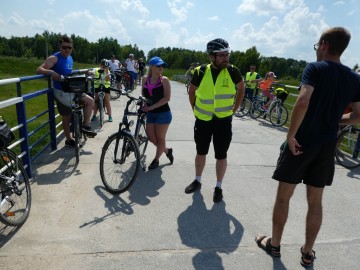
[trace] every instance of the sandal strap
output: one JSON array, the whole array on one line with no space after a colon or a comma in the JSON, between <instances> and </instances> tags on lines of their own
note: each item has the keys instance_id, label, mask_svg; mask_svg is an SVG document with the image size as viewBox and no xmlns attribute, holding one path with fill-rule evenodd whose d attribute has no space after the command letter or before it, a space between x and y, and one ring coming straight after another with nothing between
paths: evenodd
<instances>
[{"instance_id":1,"label":"sandal strap","mask_svg":"<svg viewBox=\"0 0 360 270\"><path fill-rule=\"evenodd\" d=\"M315 259L316 259L315 252L316 251L312 250L312 254L308 253L309 252L305 253L303 250L303 247L301 247L301 253L302 255L301 260L301 264L306 267L312 266ZM309 262L305 262L304 260L311 261Z\"/></svg>"},{"instance_id":2,"label":"sandal strap","mask_svg":"<svg viewBox=\"0 0 360 270\"><path fill-rule=\"evenodd\" d=\"M280 254L280 250L281 246L276 247L276 246L271 245L271 238L268 238L267 242L266 240L266 250L274 256L279 256Z\"/></svg>"}]
</instances>

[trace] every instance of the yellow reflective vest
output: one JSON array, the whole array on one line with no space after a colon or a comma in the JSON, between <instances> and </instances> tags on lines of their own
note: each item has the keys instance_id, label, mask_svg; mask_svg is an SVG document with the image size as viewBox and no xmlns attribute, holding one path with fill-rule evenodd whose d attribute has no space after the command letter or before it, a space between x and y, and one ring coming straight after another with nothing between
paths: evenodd
<instances>
[{"instance_id":1,"label":"yellow reflective vest","mask_svg":"<svg viewBox=\"0 0 360 270\"><path fill-rule=\"evenodd\" d=\"M94 88L99 88L101 81L102 80L94 80ZM95 71L94 79L95 78L100 78L100 74L99 72L100 68L96 68ZM108 80L108 81L104 79L103 85L104 83L105 88L109 88L111 84L110 85L110 80ZM105 75L105 76L109 74L110 73L105 70L103 74Z\"/></svg>"},{"instance_id":2,"label":"yellow reflective vest","mask_svg":"<svg viewBox=\"0 0 360 270\"><path fill-rule=\"evenodd\" d=\"M194 114L198 119L206 121L210 121L214 115L219 118L224 118L232 115L233 111L234 99L236 94L235 85L232 80L227 68L222 69L218 76L214 85L211 71L210 64L208 64L201 82L196 92L196 97L194 109ZM200 66L195 68L199 74L200 71Z\"/></svg>"},{"instance_id":3,"label":"yellow reflective vest","mask_svg":"<svg viewBox=\"0 0 360 270\"><path fill-rule=\"evenodd\" d=\"M251 75L251 72L247 72L246 75L245 80L248 81L256 80L256 78L258 74L259 73L253 72ZM248 85L249 83L251 89L255 89L257 85L257 82L253 83L252 82L248 82Z\"/></svg>"}]
</instances>

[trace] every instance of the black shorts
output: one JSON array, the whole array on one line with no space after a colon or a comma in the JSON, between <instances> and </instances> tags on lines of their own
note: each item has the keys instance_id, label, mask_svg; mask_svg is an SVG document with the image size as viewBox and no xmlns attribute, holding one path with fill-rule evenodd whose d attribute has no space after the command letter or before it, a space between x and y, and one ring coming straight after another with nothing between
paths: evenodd
<instances>
[{"instance_id":1,"label":"black shorts","mask_svg":"<svg viewBox=\"0 0 360 270\"><path fill-rule=\"evenodd\" d=\"M194 129L194 138L196 145L197 154L202 155L207 155L210 145L211 139L213 139L213 144L215 155L215 159L226 159L228 150L232 139L232 116L224 118L218 118L214 117L211 121L205 121L196 119Z\"/></svg>"},{"instance_id":2,"label":"black shorts","mask_svg":"<svg viewBox=\"0 0 360 270\"><path fill-rule=\"evenodd\" d=\"M275 171L272 178L278 181L293 184L305 183L304 184L320 188L331 185L333 181L335 166L334 158L336 142L331 142L323 145L305 149L302 154L295 156L292 154L287 144L284 149L280 154Z\"/></svg>"}]
</instances>

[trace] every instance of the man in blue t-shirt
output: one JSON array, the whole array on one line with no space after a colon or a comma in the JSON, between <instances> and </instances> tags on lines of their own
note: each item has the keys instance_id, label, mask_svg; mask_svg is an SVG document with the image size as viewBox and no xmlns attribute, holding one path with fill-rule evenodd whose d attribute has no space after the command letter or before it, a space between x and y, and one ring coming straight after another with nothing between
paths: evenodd
<instances>
[{"instance_id":1,"label":"man in blue t-shirt","mask_svg":"<svg viewBox=\"0 0 360 270\"><path fill-rule=\"evenodd\" d=\"M73 47L73 42L71 38L65 35L59 39L59 46L60 50L47 58L44 63L37 68L37 73L51 76L53 80L53 91L57 104L58 110L62 118L62 122L65 138L66 136L65 146L75 147L75 142L71 137L70 129L71 117L71 107L74 96L74 93L68 93L63 91L60 79L61 75L69 75L72 73L73 61L71 54ZM83 94L81 99L85 106L84 109L84 123L82 131L90 137L94 137L98 134L92 130L90 126L90 118L94 104L93 98L86 94Z\"/></svg>"},{"instance_id":2,"label":"man in blue t-shirt","mask_svg":"<svg viewBox=\"0 0 360 270\"><path fill-rule=\"evenodd\" d=\"M279 182L273 213L272 236L257 235L255 240L259 246L275 257L280 257L280 244L289 209L289 202L298 183L306 183L308 208L306 223L306 231L305 242L301 249L301 258L300 263L305 267L311 267L315 258L313 247L322 223L322 198L324 187L332 184L335 169L334 160L335 149L339 124L351 124L360 123L360 76L346 66L341 64L340 57L348 45L351 37L350 33L342 27L334 27L323 32L319 40L314 46L318 62L309 63L302 74L301 84L299 88L300 92L293 109L287 137L287 142L278 160L277 166L272 177ZM342 114L349 103L354 111L345 115Z\"/></svg>"}]
</instances>

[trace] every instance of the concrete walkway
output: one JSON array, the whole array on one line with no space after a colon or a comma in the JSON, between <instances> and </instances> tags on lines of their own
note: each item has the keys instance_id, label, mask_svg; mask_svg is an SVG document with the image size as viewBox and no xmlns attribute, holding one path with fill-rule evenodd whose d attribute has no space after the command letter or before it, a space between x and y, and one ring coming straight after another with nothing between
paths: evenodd
<instances>
[{"instance_id":1,"label":"concrete walkway","mask_svg":"<svg viewBox=\"0 0 360 270\"><path fill-rule=\"evenodd\" d=\"M99 172L101 147L108 136L116 131L126 99L112 101L114 123L106 123L96 138L88 140L82 151L79 166L74 165L73 150L64 147L64 140L59 143L58 150L44 154L35 162L35 176L32 182L32 207L29 219L21 228L14 229L0 225L0 269L125 269L129 270L146 269L169 269L174 270L199 269L303 269L300 264L300 248L304 241L304 224L307 207L304 185L299 185L292 199L288 222L283 237L281 259L273 259L256 246L254 238L257 233L270 234L272 209L277 184L271 177L286 130L272 127L267 121L247 118L233 118L233 140L229 151L228 168L223 185L224 201L215 205L211 200L215 181L215 173L213 151L209 153L203 178L201 191L190 195L184 194L184 189L194 178L195 145L193 141L193 126L194 120L183 84L172 82L172 98L170 103L173 114L173 121L168 132L168 146L174 149L175 164L170 165L165 155L160 160L159 168L152 171L141 172L132 188L119 196L113 196L104 189ZM323 225L314 248L316 252L315 269L359 269L360 253L359 170L350 171L338 166L333 186L326 189L324 197L324 216ZM155 154L155 147L149 143L146 159L148 165Z\"/></svg>"}]
</instances>

